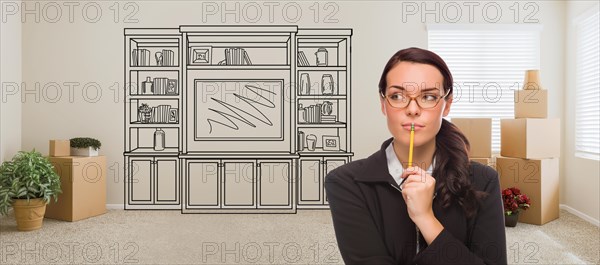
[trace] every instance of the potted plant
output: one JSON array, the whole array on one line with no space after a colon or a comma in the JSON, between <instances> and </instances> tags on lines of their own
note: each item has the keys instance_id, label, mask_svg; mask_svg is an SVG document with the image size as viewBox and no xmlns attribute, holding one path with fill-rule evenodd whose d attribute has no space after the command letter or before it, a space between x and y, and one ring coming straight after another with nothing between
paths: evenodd
<instances>
[{"instance_id":1,"label":"potted plant","mask_svg":"<svg viewBox=\"0 0 600 265\"><path fill-rule=\"evenodd\" d=\"M530 206L530 198L526 195L521 193L521 191L516 187L513 187L502 190L502 195L505 217L505 225L509 227L515 227L517 223L519 214L521 210L527 210Z\"/></svg>"},{"instance_id":2,"label":"potted plant","mask_svg":"<svg viewBox=\"0 0 600 265\"><path fill-rule=\"evenodd\" d=\"M58 194L62 192L60 178L56 173L53 166L48 159L35 150L30 152L21 151L9 161L4 161L0 167L0 214L7 215L8 211L11 206L14 210L17 223L17 229L21 231L29 231L41 228L47 204L53 196L56 203L58 198Z\"/></svg>"},{"instance_id":3,"label":"potted plant","mask_svg":"<svg viewBox=\"0 0 600 265\"><path fill-rule=\"evenodd\" d=\"M151 109L148 104L144 103L142 103L138 109L138 120L142 123L149 123L151 118L152 107Z\"/></svg>"},{"instance_id":4,"label":"potted plant","mask_svg":"<svg viewBox=\"0 0 600 265\"><path fill-rule=\"evenodd\" d=\"M72 156L98 156L98 150L101 146L101 142L96 139L92 138L84 137L79 137L70 139L70 144L71 150L70 152Z\"/></svg>"}]
</instances>

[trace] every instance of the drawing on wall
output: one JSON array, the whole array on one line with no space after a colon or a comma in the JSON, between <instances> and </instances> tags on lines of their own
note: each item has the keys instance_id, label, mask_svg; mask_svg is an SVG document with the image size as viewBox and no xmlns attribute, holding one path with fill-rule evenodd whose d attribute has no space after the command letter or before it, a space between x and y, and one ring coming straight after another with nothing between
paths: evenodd
<instances>
[{"instance_id":1,"label":"drawing on wall","mask_svg":"<svg viewBox=\"0 0 600 265\"><path fill-rule=\"evenodd\" d=\"M338 151L339 149L339 136L333 136L323 135L323 149L327 151Z\"/></svg>"},{"instance_id":2,"label":"drawing on wall","mask_svg":"<svg viewBox=\"0 0 600 265\"><path fill-rule=\"evenodd\" d=\"M192 64L211 64L212 47L210 46L199 46L197 47L192 47L190 48L191 52L190 53L191 57L190 62Z\"/></svg>"},{"instance_id":3,"label":"drawing on wall","mask_svg":"<svg viewBox=\"0 0 600 265\"><path fill-rule=\"evenodd\" d=\"M194 91L195 120L194 124L196 140L208 140L212 139L229 140L247 139L260 140L281 140L283 131L282 125L283 111L282 105L283 99L283 80L196 80Z\"/></svg>"},{"instance_id":4,"label":"drawing on wall","mask_svg":"<svg viewBox=\"0 0 600 265\"><path fill-rule=\"evenodd\" d=\"M238 47L236 48L225 48L224 50L224 54L225 58L217 63L220 65L252 65L252 63L248 54L244 48Z\"/></svg>"},{"instance_id":5,"label":"drawing on wall","mask_svg":"<svg viewBox=\"0 0 600 265\"><path fill-rule=\"evenodd\" d=\"M299 209L328 209L328 201L324 186L325 176L334 169L351 161L353 157L351 135L351 48L352 28L305 29L294 26L201 26L187 25L168 28L125 28L124 79L129 86L125 93L124 160L126 164L125 209L179 210L183 213L294 213Z\"/></svg>"}]
</instances>

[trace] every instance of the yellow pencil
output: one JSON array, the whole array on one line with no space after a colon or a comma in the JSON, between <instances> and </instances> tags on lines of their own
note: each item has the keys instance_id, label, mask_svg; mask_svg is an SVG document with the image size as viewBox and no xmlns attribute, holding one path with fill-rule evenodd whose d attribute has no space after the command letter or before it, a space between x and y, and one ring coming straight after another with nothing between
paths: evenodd
<instances>
[{"instance_id":1,"label":"yellow pencil","mask_svg":"<svg viewBox=\"0 0 600 265\"><path fill-rule=\"evenodd\" d=\"M410 139L409 154L408 167L412 167L413 155L414 137L414 123L412 123L411 126Z\"/></svg>"}]
</instances>

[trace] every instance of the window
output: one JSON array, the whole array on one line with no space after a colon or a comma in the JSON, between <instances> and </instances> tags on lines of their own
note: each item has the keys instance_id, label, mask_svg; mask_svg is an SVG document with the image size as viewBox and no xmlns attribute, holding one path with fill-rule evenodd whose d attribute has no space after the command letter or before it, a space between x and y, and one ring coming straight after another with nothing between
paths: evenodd
<instances>
[{"instance_id":1,"label":"window","mask_svg":"<svg viewBox=\"0 0 600 265\"><path fill-rule=\"evenodd\" d=\"M576 86L575 131L575 156L589 159L600 160L600 76L599 78L600 69L599 60L600 62L599 30L599 14L597 5L593 12L589 12L581 16L576 22L577 31L576 58Z\"/></svg>"},{"instance_id":2,"label":"window","mask_svg":"<svg viewBox=\"0 0 600 265\"><path fill-rule=\"evenodd\" d=\"M451 70L454 80L454 102L448 118L492 118L492 152L496 154L500 153L500 119L507 118L514 118L514 90L522 89L526 69L539 69L540 53L540 37L541 25L437 25L428 25L428 33L429 49L442 57Z\"/></svg>"}]
</instances>

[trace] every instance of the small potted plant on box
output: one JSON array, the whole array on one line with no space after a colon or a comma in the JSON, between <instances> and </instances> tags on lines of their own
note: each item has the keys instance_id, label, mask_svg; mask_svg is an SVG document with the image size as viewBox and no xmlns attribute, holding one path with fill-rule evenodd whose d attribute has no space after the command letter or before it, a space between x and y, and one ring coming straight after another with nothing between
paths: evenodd
<instances>
[{"instance_id":1,"label":"small potted plant on box","mask_svg":"<svg viewBox=\"0 0 600 265\"><path fill-rule=\"evenodd\" d=\"M11 206L14 210L17 223L17 229L21 231L29 231L41 228L47 204L53 196L56 203L58 198L58 194L62 192L60 178L56 173L53 166L47 158L34 150L30 152L21 151L11 159L13 160L3 162L0 166L0 214L7 215L9 209Z\"/></svg>"},{"instance_id":2,"label":"small potted plant on box","mask_svg":"<svg viewBox=\"0 0 600 265\"><path fill-rule=\"evenodd\" d=\"M138 118L139 122L144 123L149 123L151 118L152 107L151 109L148 104L144 103L142 103L138 109Z\"/></svg>"},{"instance_id":3,"label":"small potted plant on box","mask_svg":"<svg viewBox=\"0 0 600 265\"><path fill-rule=\"evenodd\" d=\"M530 198L526 195L521 193L521 191L516 187L513 187L502 190L502 195L505 217L505 225L509 227L515 227L517 223L519 214L521 210L527 210L530 206Z\"/></svg>"},{"instance_id":4,"label":"small potted plant on box","mask_svg":"<svg viewBox=\"0 0 600 265\"><path fill-rule=\"evenodd\" d=\"M92 138L84 137L79 137L70 139L70 144L71 150L70 152L72 156L98 156L98 150L101 146L101 142L96 139Z\"/></svg>"}]
</instances>

